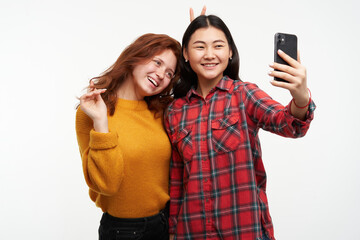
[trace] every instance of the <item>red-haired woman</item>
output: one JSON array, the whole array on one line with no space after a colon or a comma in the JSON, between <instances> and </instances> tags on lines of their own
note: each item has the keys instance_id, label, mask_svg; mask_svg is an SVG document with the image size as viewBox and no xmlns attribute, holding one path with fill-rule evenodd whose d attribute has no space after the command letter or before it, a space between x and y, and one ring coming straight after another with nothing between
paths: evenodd
<instances>
[{"instance_id":1,"label":"red-haired woman","mask_svg":"<svg viewBox=\"0 0 360 240\"><path fill-rule=\"evenodd\" d=\"M87 93L80 97L80 105L76 114L76 131L85 179L89 189L90 198L102 209L103 213L99 229L99 239L168 239L168 215L165 209L169 199L168 188L169 166L171 154L171 145L163 126L163 110L172 99L170 94L173 84L179 77L179 67L178 62L181 52L181 46L177 41L167 35L155 34L145 34L137 39L125 49L117 60L111 67L98 77L93 78L90 82Z\"/></svg>"}]
</instances>

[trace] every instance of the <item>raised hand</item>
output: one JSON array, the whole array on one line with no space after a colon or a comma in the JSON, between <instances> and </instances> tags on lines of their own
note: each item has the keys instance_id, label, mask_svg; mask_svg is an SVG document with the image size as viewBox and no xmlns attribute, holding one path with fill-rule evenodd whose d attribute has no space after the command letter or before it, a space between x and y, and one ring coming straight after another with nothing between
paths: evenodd
<instances>
[{"instance_id":1,"label":"raised hand","mask_svg":"<svg viewBox=\"0 0 360 240\"><path fill-rule=\"evenodd\" d=\"M310 97L307 86L307 76L306 69L301 63L299 53L297 61L289 56L285 53L280 50L278 52L279 56L287 62L290 66L282 64L276 63L269 64L272 69L280 71L272 71L268 74L273 77L278 77L283 79L288 82L283 82L274 80L270 81L273 86L284 88L289 90L297 106L307 106L309 102ZM307 112L307 108L297 108L296 106L292 106L293 115L299 118L303 118L306 112Z\"/></svg>"},{"instance_id":2,"label":"raised hand","mask_svg":"<svg viewBox=\"0 0 360 240\"><path fill-rule=\"evenodd\" d=\"M92 119L94 123L94 127L95 131L102 132L108 132L107 107L100 94L106 91L106 89L97 89L93 87L92 82L90 85L90 91L80 97L80 107L82 111L83 111Z\"/></svg>"},{"instance_id":3,"label":"raised hand","mask_svg":"<svg viewBox=\"0 0 360 240\"><path fill-rule=\"evenodd\" d=\"M194 14L194 12L192 8L190 8L190 22L191 22L195 19ZM202 10L200 15L205 15L206 11L206 6L203 6Z\"/></svg>"}]
</instances>

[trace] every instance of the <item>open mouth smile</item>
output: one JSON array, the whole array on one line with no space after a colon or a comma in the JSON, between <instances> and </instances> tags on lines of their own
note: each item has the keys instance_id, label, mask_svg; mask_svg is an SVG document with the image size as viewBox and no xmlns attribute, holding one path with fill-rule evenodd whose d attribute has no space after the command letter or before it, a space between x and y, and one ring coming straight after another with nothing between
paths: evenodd
<instances>
[{"instance_id":1,"label":"open mouth smile","mask_svg":"<svg viewBox=\"0 0 360 240\"><path fill-rule=\"evenodd\" d=\"M202 66L207 67L216 67L214 66L218 65L218 63L204 63L206 64L201 64Z\"/></svg>"},{"instance_id":2,"label":"open mouth smile","mask_svg":"<svg viewBox=\"0 0 360 240\"><path fill-rule=\"evenodd\" d=\"M155 80L150 77L147 77L148 80L156 87L160 86L159 85Z\"/></svg>"}]
</instances>

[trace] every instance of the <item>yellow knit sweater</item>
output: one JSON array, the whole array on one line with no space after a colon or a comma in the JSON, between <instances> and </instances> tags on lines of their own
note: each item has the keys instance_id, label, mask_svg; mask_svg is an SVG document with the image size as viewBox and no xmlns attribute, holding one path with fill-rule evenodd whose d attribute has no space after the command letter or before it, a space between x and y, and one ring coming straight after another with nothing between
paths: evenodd
<instances>
[{"instance_id":1,"label":"yellow knit sweater","mask_svg":"<svg viewBox=\"0 0 360 240\"><path fill-rule=\"evenodd\" d=\"M92 120L79 108L76 114L76 132L81 156L84 176L87 184L90 188L89 193L90 197L102 211L107 212L111 215L122 218L137 218L155 215L163 208L169 199L168 190L169 166L171 154L171 145L162 124L162 118L155 118L154 113L148 110L146 102L118 99L114 116L108 116L109 133L94 132Z\"/></svg>"}]
</instances>

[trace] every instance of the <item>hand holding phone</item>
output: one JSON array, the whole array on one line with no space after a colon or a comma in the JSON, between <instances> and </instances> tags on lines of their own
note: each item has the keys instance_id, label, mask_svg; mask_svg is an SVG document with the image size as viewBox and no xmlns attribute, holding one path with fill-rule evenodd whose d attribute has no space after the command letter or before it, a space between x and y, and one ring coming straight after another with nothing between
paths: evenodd
<instances>
[{"instance_id":1,"label":"hand holding phone","mask_svg":"<svg viewBox=\"0 0 360 240\"><path fill-rule=\"evenodd\" d=\"M290 65L278 55L278 50L280 49L292 58L296 60L297 60L297 36L292 34L280 33L276 33L274 39L274 60L277 64L278 63L286 65ZM274 80L279 81L287 82L286 80L276 77L274 77Z\"/></svg>"},{"instance_id":2,"label":"hand holding phone","mask_svg":"<svg viewBox=\"0 0 360 240\"><path fill-rule=\"evenodd\" d=\"M293 98L290 108L293 116L299 119L304 120L310 100L307 85L307 77L306 68L301 64L297 49L297 37L294 35L281 33L277 33L275 36L275 55L274 53L275 62L269 65L273 70L269 72L270 77L271 75L275 79L269 82L274 86L279 87L289 90ZM296 102L297 106L295 106L294 102Z\"/></svg>"}]
</instances>

